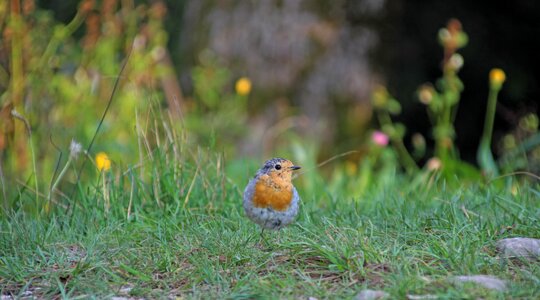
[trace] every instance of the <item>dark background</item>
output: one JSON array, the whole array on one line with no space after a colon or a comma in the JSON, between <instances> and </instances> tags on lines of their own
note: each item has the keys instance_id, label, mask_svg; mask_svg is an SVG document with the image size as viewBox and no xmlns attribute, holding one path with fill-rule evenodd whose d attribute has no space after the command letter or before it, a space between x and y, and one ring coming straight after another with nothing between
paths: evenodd
<instances>
[{"instance_id":1,"label":"dark background","mask_svg":"<svg viewBox=\"0 0 540 300\"><path fill-rule=\"evenodd\" d=\"M469 44L460 51L465 61L460 77L465 84L455 123L457 134L456 142L462 158L470 162L474 162L479 139L483 126L488 89L488 74L491 68L498 67L506 71L507 79L499 97L495 126L493 149L497 155L496 141L504 134L516 127L520 117L529 112L538 113L539 81L539 47L535 45L540 34L540 7L535 0L510 2L504 1L420 1L402 0L384 1L381 10L366 9L372 1L337 1L330 4L325 1L305 1L311 10L328 18L343 18L342 25L353 31L369 27L377 33L378 42L370 52L370 64L373 71L382 77L390 92L402 103L403 113L396 119L406 124L408 136L418 131L429 139L431 127L425 113L425 107L417 101L415 94L417 87L424 82L434 82L441 75L440 64L443 52L437 41L437 32L451 18L458 18L469 37ZM188 95L190 90L189 69L195 65L196 47L181 45L186 7L190 1L165 1L168 8L166 26L169 33L169 48L184 90ZM74 14L79 1L50 0L37 2L39 7L53 10L56 18L66 23ZM203 1L206 7L236 2L232 1ZM276 6L282 5L281 1L274 1Z\"/></svg>"},{"instance_id":2,"label":"dark background","mask_svg":"<svg viewBox=\"0 0 540 300\"><path fill-rule=\"evenodd\" d=\"M443 27L449 18L458 18L469 37L469 43L461 52L465 60L460 76L465 85L455 124L457 135L456 142L464 159L474 163L479 137L482 133L488 90L488 74L491 68L498 67L505 71L507 79L500 94L495 122L494 140L498 140L502 134L517 126L519 118L528 112L538 112L539 82L539 49L537 39L540 35L540 10L536 1L517 1L512 3L501 1L390 1L392 5L381 27L381 53L377 58L388 80L389 90L405 104L402 121L407 124L410 133L416 131L427 134L429 124L423 113L425 107L416 101L414 92L420 82L434 81L440 74L441 51L435 37L439 28ZM361 21L351 17L352 23Z\"/></svg>"}]
</instances>

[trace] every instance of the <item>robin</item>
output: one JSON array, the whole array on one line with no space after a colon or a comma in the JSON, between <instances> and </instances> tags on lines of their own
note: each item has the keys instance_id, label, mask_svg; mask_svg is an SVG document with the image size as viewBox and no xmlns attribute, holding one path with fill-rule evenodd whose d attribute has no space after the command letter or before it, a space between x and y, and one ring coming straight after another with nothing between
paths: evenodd
<instances>
[{"instance_id":1,"label":"robin","mask_svg":"<svg viewBox=\"0 0 540 300\"><path fill-rule=\"evenodd\" d=\"M273 158L266 161L262 167L257 172L253 179L250 180L244 192L243 199L243 207L248 217L254 222L260 225L263 232L265 229L278 230L291 223L295 218L298 212L300 199L298 192L292 183L292 172L301 168L295 165L290 161L282 158Z\"/></svg>"}]
</instances>

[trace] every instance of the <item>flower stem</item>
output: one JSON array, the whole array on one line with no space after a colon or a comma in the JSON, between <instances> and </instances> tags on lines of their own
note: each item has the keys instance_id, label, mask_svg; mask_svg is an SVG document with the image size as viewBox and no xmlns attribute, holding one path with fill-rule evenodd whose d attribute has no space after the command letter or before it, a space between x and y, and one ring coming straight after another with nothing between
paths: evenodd
<instances>
[{"instance_id":1,"label":"flower stem","mask_svg":"<svg viewBox=\"0 0 540 300\"><path fill-rule=\"evenodd\" d=\"M411 174L418 170L418 166L406 148L401 137L398 137L393 134L390 137L392 144L393 144L398 155L400 157L404 167L406 169L407 173ZM395 127L388 112L386 111L382 111L377 114L380 123L383 127L390 126Z\"/></svg>"},{"instance_id":2,"label":"flower stem","mask_svg":"<svg viewBox=\"0 0 540 300\"><path fill-rule=\"evenodd\" d=\"M477 160L481 168L485 171L491 175L498 176L498 170L494 160L493 155L491 151L491 144L493 129L495 114L496 110L497 98L500 88L490 87L487 106L483 132L480 143L477 153Z\"/></svg>"},{"instance_id":3,"label":"flower stem","mask_svg":"<svg viewBox=\"0 0 540 300\"><path fill-rule=\"evenodd\" d=\"M496 110L497 98L499 91L499 89L490 88L488 99L488 104L487 104L485 120L484 124L484 128L481 141L491 145L491 141L493 129L495 114Z\"/></svg>"},{"instance_id":4,"label":"flower stem","mask_svg":"<svg viewBox=\"0 0 540 300\"><path fill-rule=\"evenodd\" d=\"M49 191L48 197L48 201L52 200L51 199L52 193L56 188L59 183L65 174L72 160L72 156L70 155L64 167L61 171L56 180Z\"/></svg>"}]
</instances>

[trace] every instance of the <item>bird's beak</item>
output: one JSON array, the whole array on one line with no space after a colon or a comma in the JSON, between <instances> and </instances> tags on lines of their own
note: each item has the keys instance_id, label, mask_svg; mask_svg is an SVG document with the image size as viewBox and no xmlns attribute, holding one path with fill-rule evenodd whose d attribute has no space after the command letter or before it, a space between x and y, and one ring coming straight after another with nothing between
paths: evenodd
<instances>
[{"instance_id":1,"label":"bird's beak","mask_svg":"<svg viewBox=\"0 0 540 300\"><path fill-rule=\"evenodd\" d=\"M297 170L302 168L299 166L293 166L289 168L292 170Z\"/></svg>"}]
</instances>

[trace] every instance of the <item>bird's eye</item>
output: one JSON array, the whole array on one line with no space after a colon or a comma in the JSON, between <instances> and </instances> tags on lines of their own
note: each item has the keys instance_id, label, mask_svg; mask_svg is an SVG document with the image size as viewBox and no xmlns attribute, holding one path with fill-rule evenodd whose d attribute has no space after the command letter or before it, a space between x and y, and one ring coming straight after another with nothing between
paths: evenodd
<instances>
[{"instance_id":1,"label":"bird's eye","mask_svg":"<svg viewBox=\"0 0 540 300\"><path fill-rule=\"evenodd\" d=\"M282 165L279 164L275 165L275 169L278 170L282 169L281 168L281 166Z\"/></svg>"}]
</instances>

